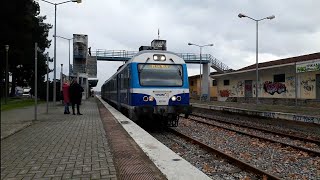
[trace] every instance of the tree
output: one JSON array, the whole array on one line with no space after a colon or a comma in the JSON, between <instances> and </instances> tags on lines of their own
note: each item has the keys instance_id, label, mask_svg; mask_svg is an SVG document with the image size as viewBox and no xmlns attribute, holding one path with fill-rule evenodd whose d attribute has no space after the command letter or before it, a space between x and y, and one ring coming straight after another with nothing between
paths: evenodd
<instances>
[{"instance_id":1,"label":"tree","mask_svg":"<svg viewBox=\"0 0 320 180\"><path fill-rule=\"evenodd\" d=\"M39 16L40 12L40 7L38 3L32 0L3 0L0 10L2 15L2 26L0 32L0 48L1 70L0 76L1 82L4 82L5 72L5 52L4 47L7 43L10 47L9 52L9 71L12 76L12 82L11 95L14 95L14 91L16 84L21 85L28 85L30 86L34 84L34 45L36 41L39 47L38 60L38 76L39 82L43 82L46 71L46 57L44 53L45 49L49 48L51 41L47 39L49 30L52 28L52 25L45 23L46 16Z\"/></svg>"}]
</instances>

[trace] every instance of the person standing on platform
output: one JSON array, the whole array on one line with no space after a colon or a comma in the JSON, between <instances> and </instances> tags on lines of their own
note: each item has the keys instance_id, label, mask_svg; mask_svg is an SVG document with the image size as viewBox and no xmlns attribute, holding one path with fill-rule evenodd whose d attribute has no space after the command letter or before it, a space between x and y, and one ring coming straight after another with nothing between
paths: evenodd
<instances>
[{"instance_id":1,"label":"person standing on platform","mask_svg":"<svg viewBox=\"0 0 320 180\"><path fill-rule=\"evenodd\" d=\"M88 51L89 56L91 56L91 46L90 48L89 46Z\"/></svg>"},{"instance_id":2,"label":"person standing on platform","mask_svg":"<svg viewBox=\"0 0 320 180\"><path fill-rule=\"evenodd\" d=\"M63 85L62 88L63 95L64 107L65 107L64 110L64 114L70 114L69 107L70 102L69 89L70 87L69 82L70 81L66 80Z\"/></svg>"},{"instance_id":3,"label":"person standing on platform","mask_svg":"<svg viewBox=\"0 0 320 180\"><path fill-rule=\"evenodd\" d=\"M72 105L73 115L76 115L75 112L75 105L77 105L77 115L82 115L80 112L80 108L82 96L82 93L84 90L80 84L78 84L77 79L74 79L71 84L69 90L70 96L70 100Z\"/></svg>"}]
</instances>

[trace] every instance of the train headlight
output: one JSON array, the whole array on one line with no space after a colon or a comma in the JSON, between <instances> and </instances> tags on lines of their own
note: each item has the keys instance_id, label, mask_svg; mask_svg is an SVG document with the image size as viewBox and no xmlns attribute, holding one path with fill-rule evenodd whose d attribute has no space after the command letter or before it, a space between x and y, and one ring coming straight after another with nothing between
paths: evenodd
<instances>
[{"instance_id":1,"label":"train headlight","mask_svg":"<svg viewBox=\"0 0 320 180\"><path fill-rule=\"evenodd\" d=\"M154 99L154 97L153 96L149 96L149 101L153 101Z\"/></svg>"},{"instance_id":2,"label":"train headlight","mask_svg":"<svg viewBox=\"0 0 320 180\"><path fill-rule=\"evenodd\" d=\"M154 55L153 58L156 62L157 61L159 57L156 55Z\"/></svg>"},{"instance_id":3,"label":"train headlight","mask_svg":"<svg viewBox=\"0 0 320 180\"><path fill-rule=\"evenodd\" d=\"M144 96L143 99L143 101L146 101L144 102L148 101L148 96Z\"/></svg>"},{"instance_id":4,"label":"train headlight","mask_svg":"<svg viewBox=\"0 0 320 180\"><path fill-rule=\"evenodd\" d=\"M177 100L176 96L172 96L171 99L172 101L176 101Z\"/></svg>"},{"instance_id":5,"label":"train headlight","mask_svg":"<svg viewBox=\"0 0 320 180\"><path fill-rule=\"evenodd\" d=\"M153 56L153 60L158 61L165 61L166 60L166 56L161 54L154 54Z\"/></svg>"},{"instance_id":6,"label":"train headlight","mask_svg":"<svg viewBox=\"0 0 320 180\"><path fill-rule=\"evenodd\" d=\"M161 61L165 61L166 59L166 58L163 54L160 58Z\"/></svg>"},{"instance_id":7,"label":"train headlight","mask_svg":"<svg viewBox=\"0 0 320 180\"><path fill-rule=\"evenodd\" d=\"M177 101L181 101L181 96L177 96Z\"/></svg>"}]
</instances>

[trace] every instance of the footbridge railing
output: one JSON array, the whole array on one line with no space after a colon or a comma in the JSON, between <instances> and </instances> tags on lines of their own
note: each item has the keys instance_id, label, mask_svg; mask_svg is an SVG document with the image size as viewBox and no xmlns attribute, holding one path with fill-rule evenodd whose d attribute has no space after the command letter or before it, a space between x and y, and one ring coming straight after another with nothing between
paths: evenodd
<instances>
[{"instance_id":1,"label":"footbridge railing","mask_svg":"<svg viewBox=\"0 0 320 180\"><path fill-rule=\"evenodd\" d=\"M228 72L233 70L230 68L225 64L216 58L214 57L210 54L201 54L201 61L200 58L200 54L188 53L178 53L178 55L184 59L186 63L195 63L200 64L198 63L205 64L210 63L212 68L219 72L223 73L224 72Z\"/></svg>"},{"instance_id":2,"label":"footbridge railing","mask_svg":"<svg viewBox=\"0 0 320 180\"><path fill-rule=\"evenodd\" d=\"M97 49L92 55L97 57L97 60L115 61L126 61L130 59L136 54L138 53L137 51L133 51L119 50L111 50Z\"/></svg>"},{"instance_id":3,"label":"footbridge railing","mask_svg":"<svg viewBox=\"0 0 320 180\"><path fill-rule=\"evenodd\" d=\"M210 54L201 54L201 62L200 60L200 56L199 54L191 53L177 53L178 56L182 57L185 61L187 63L199 64L199 63L203 64L207 64L210 63L211 67L217 71L222 73L232 71L232 69ZM139 52L135 51L117 50L111 50L97 49L92 55L97 57L97 60L104 61L127 61L133 57L133 56Z\"/></svg>"}]
</instances>

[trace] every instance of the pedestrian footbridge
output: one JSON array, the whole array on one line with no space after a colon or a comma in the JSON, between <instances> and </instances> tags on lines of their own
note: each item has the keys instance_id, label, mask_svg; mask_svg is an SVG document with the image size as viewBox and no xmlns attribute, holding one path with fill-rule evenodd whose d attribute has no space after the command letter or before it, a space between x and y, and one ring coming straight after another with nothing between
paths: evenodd
<instances>
[{"instance_id":1,"label":"pedestrian footbridge","mask_svg":"<svg viewBox=\"0 0 320 180\"><path fill-rule=\"evenodd\" d=\"M230 68L225 64L210 54L201 54L201 60L199 54L191 53L177 53L178 55L184 59L186 63L193 64L199 64L208 65L220 73L229 72L233 70ZM138 51L115 50L110 50L98 49L91 55L97 57L95 58L99 61L127 61L133 57L134 55L138 53Z\"/></svg>"}]
</instances>

